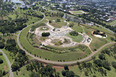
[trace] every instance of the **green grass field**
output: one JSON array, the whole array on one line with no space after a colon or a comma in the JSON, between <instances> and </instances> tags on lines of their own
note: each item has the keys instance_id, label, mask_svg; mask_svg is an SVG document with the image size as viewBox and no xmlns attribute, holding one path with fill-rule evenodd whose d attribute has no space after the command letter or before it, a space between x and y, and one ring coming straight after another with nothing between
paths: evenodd
<instances>
[{"instance_id":1,"label":"green grass field","mask_svg":"<svg viewBox=\"0 0 116 77\"><path fill-rule=\"evenodd\" d=\"M82 11L70 11L74 14L83 14Z\"/></svg>"},{"instance_id":2,"label":"green grass field","mask_svg":"<svg viewBox=\"0 0 116 77\"><path fill-rule=\"evenodd\" d=\"M90 46L92 49L93 50L98 49L105 44L109 42L108 41L104 39L100 38L97 38L93 36L92 39L93 39L90 45Z\"/></svg>"},{"instance_id":3,"label":"green grass field","mask_svg":"<svg viewBox=\"0 0 116 77\"><path fill-rule=\"evenodd\" d=\"M67 36L71 38L72 38L73 41L77 42L81 42L83 38L82 35L79 34L78 36L71 36L68 32Z\"/></svg>"},{"instance_id":4,"label":"green grass field","mask_svg":"<svg viewBox=\"0 0 116 77\"><path fill-rule=\"evenodd\" d=\"M65 20L63 18L55 17L49 17L45 18L48 19L52 21L52 23L49 23L56 28L61 28L63 26L67 25L67 23L63 21ZM58 19L60 19L60 22L55 21Z\"/></svg>"}]
</instances>

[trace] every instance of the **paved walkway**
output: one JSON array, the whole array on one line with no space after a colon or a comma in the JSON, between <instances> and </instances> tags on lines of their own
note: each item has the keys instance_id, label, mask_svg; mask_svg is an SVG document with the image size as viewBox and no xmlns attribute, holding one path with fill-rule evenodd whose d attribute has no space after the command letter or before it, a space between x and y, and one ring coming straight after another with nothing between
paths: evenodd
<instances>
[{"instance_id":1,"label":"paved walkway","mask_svg":"<svg viewBox=\"0 0 116 77\"><path fill-rule=\"evenodd\" d=\"M9 60L5 53L1 50L0 51L2 53L6 60L8 64L9 68L10 77L13 77L13 74L10 61Z\"/></svg>"}]
</instances>

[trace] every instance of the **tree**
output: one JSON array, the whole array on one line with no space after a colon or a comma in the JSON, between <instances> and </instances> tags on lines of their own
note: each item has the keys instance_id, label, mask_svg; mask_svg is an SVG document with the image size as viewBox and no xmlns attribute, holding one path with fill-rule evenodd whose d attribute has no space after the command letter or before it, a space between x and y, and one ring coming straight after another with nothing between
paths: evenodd
<instances>
[{"instance_id":1,"label":"tree","mask_svg":"<svg viewBox=\"0 0 116 77\"><path fill-rule=\"evenodd\" d=\"M63 76L66 76L66 71L63 70L62 73Z\"/></svg>"},{"instance_id":2,"label":"tree","mask_svg":"<svg viewBox=\"0 0 116 77\"><path fill-rule=\"evenodd\" d=\"M67 71L66 73L66 77L74 77L74 75L75 75L73 71Z\"/></svg>"},{"instance_id":3,"label":"tree","mask_svg":"<svg viewBox=\"0 0 116 77\"><path fill-rule=\"evenodd\" d=\"M7 44L9 44L14 47L16 46L16 42L15 39L8 39L7 42Z\"/></svg>"},{"instance_id":4,"label":"tree","mask_svg":"<svg viewBox=\"0 0 116 77\"><path fill-rule=\"evenodd\" d=\"M64 65L64 69L67 70L69 70L68 65Z\"/></svg>"},{"instance_id":5,"label":"tree","mask_svg":"<svg viewBox=\"0 0 116 77\"><path fill-rule=\"evenodd\" d=\"M110 71L111 70L110 65L108 62L109 61L104 60L103 62L102 60L102 64L104 68Z\"/></svg>"},{"instance_id":6,"label":"tree","mask_svg":"<svg viewBox=\"0 0 116 77\"><path fill-rule=\"evenodd\" d=\"M104 71L102 67L101 67L99 68L98 69L98 70L102 75L103 76Z\"/></svg>"},{"instance_id":7,"label":"tree","mask_svg":"<svg viewBox=\"0 0 116 77\"><path fill-rule=\"evenodd\" d=\"M2 58L1 60L0 58L0 64L4 63L3 62Z\"/></svg>"},{"instance_id":8,"label":"tree","mask_svg":"<svg viewBox=\"0 0 116 77\"><path fill-rule=\"evenodd\" d=\"M60 22L60 19L57 19L56 22Z\"/></svg>"},{"instance_id":9,"label":"tree","mask_svg":"<svg viewBox=\"0 0 116 77\"><path fill-rule=\"evenodd\" d=\"M19 65L19 64L15 62L16 63L13 63L11 67L12 67L12 71L14 71L18 70L20 66Z\"/></svg>"},{"instance_id":10,"label":"tree","mask_svg":"<svg viewBox=\"0 0 116 77\"><path fill-rule=\"evenodd\" d=\"M3 75L2 70L0 70L0 77L4 76Z\"/></svg>"},{"instance_id":11,"label":"tree","mask_svg":"<svg viewBox=\"0 0 116 77\"><path fill-rule=\"evenodd\" d=\"M116 69L116 62L112 62L112 66Z\"/></svg>"},{"instance_id":12,"label":"tree","mask_svg":"<svg viewBox=\"0 0 116 77\"><path fill-rule=\"evenodd\" d=\"M102 61L98 59L93 62L97 65L97 66L102 67Z\"/></svg>"},{"instance_id":13,"label":"tree","mask_svg":"<svg viewBox=\"0 0 116 77\"><path fill-rule=\"evenodd\" d=\"M74 25L74 23L71 23L70 22L69 27L73 27Z\"/></svg>"},{"instance_id":14,"label":"tree","mask_svg":"<svg viewBox=\"0 0 116 77\"><path fill-rule=\"evenodd\" d=\"M0 49L3 49L5 45L3 42L0 42Z\"/></svg>"},{"instance_id":15,"label":"tree","mask_svg":"<svg viewBox=\"0 0 116 77\"><path fill-rule=\"evenodd\" d=\"M99 54L99 58L102 60L105 60L105 56L102 52L102 54Z\"/></svg>"},{"instance_id":16,"label":"tree","mask_svg":"<svg viewBox=\"0 0 116 77\"><path fill-rule=\"evenodd\" d=\"M52 23L51 19L50 21L49 19L49 23Z\"/></svg>"},{"instance_id":17,"label":"tree","mask_svg":"<svg viewBox=\"0 0 116 77\"><path fill-rule=\"evenodd\" d=\"M85 72L85 76L88 76L88 72L86 70Z\"/></svg>"}]
</instances>

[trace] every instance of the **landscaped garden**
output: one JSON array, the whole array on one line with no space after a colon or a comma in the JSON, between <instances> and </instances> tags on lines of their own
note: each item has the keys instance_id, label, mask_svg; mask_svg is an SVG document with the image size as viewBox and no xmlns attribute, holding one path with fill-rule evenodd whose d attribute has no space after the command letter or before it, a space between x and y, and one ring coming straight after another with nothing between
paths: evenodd
<instances>
[{"instance_id":1,"label":"landscaped garden","mask_svg":"<svg viewBox=\"0 0 116 77\"><path fill-rule=\"evenodd\" d=\"M84 57L85 57L91 53L91 52L88 47L87 47L83 45L83 46L77 45L77 46L63 48L48 46L43 46L42 48L38 47L42 45L40 44L41 45L36 45L39 43L34 43L34 47L29 41L28 39L27 41L27 37L26 37L30 28L31 28L31 26L23 30L20 36L20 42L23 47L30 53L36 56L47 60L60 61L72 61L80 59ZM72 36L72 39L77 42L81 42L82 38L82 37L79 33L78 36ZM57 44L56 41L53 41L54 43L58 45L62 44L61 41L57 41ZM35 26L34 25L32 26L37 28L32 29L34 30L34 29L38 28L36 27L37 26L39 27L39 23ZM67 40L66 38L65 42L67 41L69 42L68 38ZM84 51L82 47L84 46L85 48ZM75 37L77 37L77 41L76 39ZM46 20L45 18L44 20ZM50 55L47 55L48 54Z\"/></svg>"},{"instance_id":2,"label":"landscaped garden","mask_svg":"<svg viewBox=\"0 0 116 77\"><path fill-rule=\"evenodd\" d=\"M83 36L79 34L80 33L83 33L84 30L88 36L89 35L92 39L92 42L90 44L90 48L94 51L95 51L102 46L107 43L108 43L106 39L104 40L105 39L95 37L91 35L92 29L89 29L89 27L86 28L86 26L84 27L85 26L80 26L76 24L73 22L69 22L69 23L63 19L64 20L60 19L56 19L52 17L46 17L42 22L42 24L40 23L38 23L27 28L22 31L20 37L20 42L24 49L25 49L30 53L40 58L47 59L45 60L61 61L72 61L80 59L85 57L90 54L91 54L91 52L89 48L85 45L82 46L87 47L86 49L82 50L81 46L80 45L69 47L67 48L66 46L65 48L59 47L58 46L63 45L63 43L67 42L66 44L70 43L70 40L66 39L65 38L62 42L62 40L58 39L57 38L50 42L52 43L58 47L47 45L49 46L44 46L44 45L42 46L41 42L44 42L47 38L48 40L49 34L51 37L51 34L44 32L46 33L43 32L49 30L48 29L47 24L45 23L50 22L48 23L54 27L59 28L60 28L65 24L63 23L67 23L65 25L69 26L70 27L75 31L76 31L77 33L74 32L66 34L67 37L71 38L74 42L78 42L79 43L83 40ZM27 32L29 31L30 27L33 32L36 28L38 28L39 26L41 31L42 29L43 33L40 35L44 37L39 37L41 38L38 41L38 38L33 33L33 37L30 38L31 35L32 34ZM53 23L58 24L57 27L51 23ZM45 37L43 36L47 34L47 37ZM73 33L75 34L77 35L73 35ZM40 27L41 25L43 27ZM80 32L78 33L78 30ZM95 27L94 29L96 30ZM49 18L49 20L47 19ZM55 30L57 30L56 28ZM28 34L28 37L27 35ZM96 40L98 41L95 41ZM48 54L50 55L47 55Z\"/></svg>"}]
</instances>

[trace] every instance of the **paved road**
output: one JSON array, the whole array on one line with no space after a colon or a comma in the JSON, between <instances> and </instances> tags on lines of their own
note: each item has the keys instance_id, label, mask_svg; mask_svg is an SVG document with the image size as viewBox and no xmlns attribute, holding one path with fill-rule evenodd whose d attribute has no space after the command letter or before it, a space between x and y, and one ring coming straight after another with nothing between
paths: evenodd
<instances>
[{"instance_id":1,"label":"paved road","mask_svg":"<svg viewBox=\"0 0 116 77\"><path fill-rule=\"evenodd\" d=\"M13 77L13 74L10 61L9 60L5 53L1 50L0 51L2 53L6 60L8 64L9 68L10 77Z\"/></svg>"},{"instance_id":2,"label":"paved road","mask_svg":"<svg viewBox=\"0 0 116 77\"><path fill-rule=\"evenodd\" d=\"M66 62L60 62L54 61L50 61L37 57L36 57L33 55L29 53L27 52L29 51L27 51L22 47L20 43L19 38L21 31L23 31L25 28L24 29L20 31L17 37L17 42L20 48L26 52L26 54L34 58L35 59L39 60L41 62L49 64L58 65L64 65L68 64L66 65L76 64L78 62L82 62L89 59L90 58L102 49L106 46L112 44L116 43L116 42L111 42L104 45L96 51L92 53L88 56L82 59L74 61ZM45 14L44 17L41 21L36 22L35 24L40 22L45 18ZM27 26L26 28L30 26L32 25Z\"/></svg>"},{"instance_id":3,"label":"paved road","mask_svg":"<svg viewBox=\"0 0 116 77\"><path fill-rule=\"evenodd\" d=\"M103 28L109 31L114 34L114 33L116 33L111 30L105 27L98 24L97 23L98 26Z\"/></svg>"}]
</instances>

